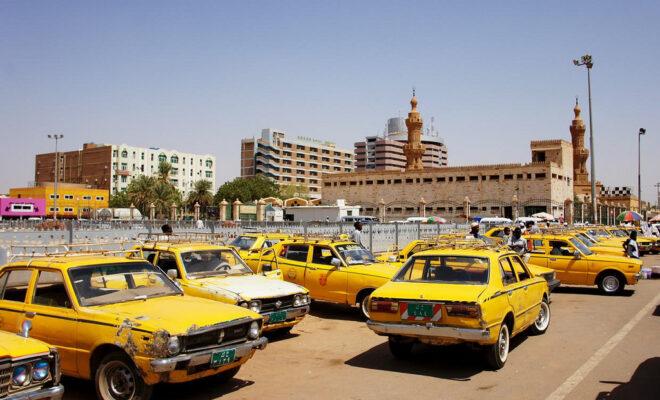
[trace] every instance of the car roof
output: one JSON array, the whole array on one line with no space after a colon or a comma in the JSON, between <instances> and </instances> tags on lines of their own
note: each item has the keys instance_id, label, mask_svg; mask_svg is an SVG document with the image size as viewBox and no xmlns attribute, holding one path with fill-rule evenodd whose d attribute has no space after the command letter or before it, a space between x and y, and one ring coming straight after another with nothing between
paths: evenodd
<instances>
[{"instance_id":1,"label":"car roof","mask_svg":"<svg viewBox=\"0 0 660 400\"><path fill-rule=\"evenodd\" d=\"M223 245L219 245L202 242L196 242L192 241L188 242L168 242L146 242L137 246L138 247L144 250L150 250L171 251L176 250L181 251L202 250L225 249L229 249L231 246Z\"/></svg>"},{"instance_id":2,"label":"car roof","mask_svg":"<svg viewBox=\"0 0 660 400\"><path fill-rule=\"evenodd\" d=\"M436 248L422 251L413 255L413 257L441 255L461 256L484 257L499 257L505 255L518 255L514 251L503 248L485 247L487 246L481 247L477 246L462 248L455 248L448 246L446 247Z\"/></svg>"},{"instance_id":3,"label":"car roof","mask_svg":"<svg viewBox=\"0 0 660 400\"><path fill-rule=\"evenodd\" d=\"M78 253L76 254L68 254L64 253L59 255L49 255L32 257L28 259L24 259L12 261L1 268L20 267L45 267L62 270L66 270L72 268L84 266L98 265L114 263L126 263L145 262L144 259L137 257L130 257L118 255L105 255L101 253L89 254Z\"/></svg>"}]
</instances>

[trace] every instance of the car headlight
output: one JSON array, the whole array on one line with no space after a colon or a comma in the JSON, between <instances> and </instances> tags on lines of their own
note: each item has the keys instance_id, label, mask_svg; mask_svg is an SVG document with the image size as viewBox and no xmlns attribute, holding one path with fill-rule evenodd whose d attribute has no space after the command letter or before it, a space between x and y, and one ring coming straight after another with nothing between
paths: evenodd
<instances>
[{"instance_id":1,"label":"car headlight","mask_svg":"<svg viewBox=\"0 0 660 400\"><path fill-rule=\"evenodd\" d=\"M249 304L249 309L254 312L259 313L261 309L261 305L260 301L258 301L254 300L256 301L251 301Z\"/></svg>"},{"instance_id":2,"label":"car headlight","mask_svg":"<svg viewBox=\"0 0 660 400\"><path fill-rule=\"evenodd\" d=\"M245 301L243 301L237 304L241 307L248 308L249 308L249 303Z\"/></svg>"},{"instance_id":3,"label":"car headlight","mask_svg":"<svg viewBox=\"0 0 660 400\"><path fill-rule=\"evenodd\" d=\"M28 384L30 380L30 374L27 365L22 365L14 368L12 373L11 384L14 386L20 387Z\"/></svg>"},{"instance_id":4,"label":"car headlight","mask_svg":"<svg viewBox=\"0 0 660 400\"><path fill-rule=\"evenodd\" d=\"M50 365L48 361L43 360L39 360L33 364L32 373L32 379L35 381L41 381L45 379L49 376L50 369Z\"/></svg>"},{"instance_id":5,"label":"car headlight","mask_svg":"<svg viewBox=\"0 0 660 400\"><path fill-rule=\"evenodd\" d=\"M302 306L301 305L301 295L295 295L294 298L293 306L296 307Z\"/></svg>"},{"instance_id":6,"label":"car headlight","mask_svg":"<svg viewBox=\"0 0 660 400\"><path fill-rule=\"evenodd\" d=\"M174 355L178 354L181 348L180 347L180 342L178 337L177 336L173 336L168 339L167 348L167 350L169 355Z\"/></svg>"},{"instance_id":7,"label":"car headlight","mask_svg":"<svg viewBox=\"0 0 660 400\"><path fill-rule=\"evenodd\" d=\"M259 334L259 325L257 321L253 321L250 326L248 333L248 338L253 340L258 338Z\"/></svg>"}]
</instances>

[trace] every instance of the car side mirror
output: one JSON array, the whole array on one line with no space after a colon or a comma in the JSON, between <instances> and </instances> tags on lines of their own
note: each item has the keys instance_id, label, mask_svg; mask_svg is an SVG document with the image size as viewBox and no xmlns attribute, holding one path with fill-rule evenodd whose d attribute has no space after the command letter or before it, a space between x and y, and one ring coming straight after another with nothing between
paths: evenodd
<instances>
[{"instance_id":1,"label":"car side mirror","mask_svg":"<svg viewBox=\"0 0 660 400\"><path fill-rule=\"evenodd\" d=\"M331 265L336 268L339 268L341 266L341 262L338 258L334 257L331 260Z\"/></svg>"},{"instance_id":2,"label":"car side mirror","mask_svg":"<svg viewBox=\"0 0 660 400\"><path fill-rule=\"evenodd\" d=\"M21 331L19 332L19 336L26 338L27 338L29 337L29 333L32 328L32 321L28 320L24 320L22 323L21 327Z\"/></svg>"},{"instance_id":3,"label":"car side mirror","mask_svg":"<svg viewBox=\"0 0 660 400\"><path fill-rule=\"evenodd\" d=\"M576 250L577 251L574 251L573 255L574 257L579 259L580 257L581 259L581 254L580 252Z\"/></svg>"},{"instance_id":4,"label":"car side mirror","mask_svg":"<svg viewBox=\"0 0 660 400\"><path fill-rule=\"evenodd\" d=\"M178 271L175 269L169 269L166 274L170 279L174 280L178 279Z\"/></svg>"}]
</instances>

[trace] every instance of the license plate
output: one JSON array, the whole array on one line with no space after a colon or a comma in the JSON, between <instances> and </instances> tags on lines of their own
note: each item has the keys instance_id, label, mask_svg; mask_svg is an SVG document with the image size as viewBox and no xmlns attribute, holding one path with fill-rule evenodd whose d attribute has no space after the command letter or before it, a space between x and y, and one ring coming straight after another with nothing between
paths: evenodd
<instances>
[{"instance_id":1,"label":"license plate","mask_svg":"<svg viewBox=\"0 0 660 400\"><path fill-rule=\"evenodd\" d=\"M232 363L235 359L235 349L227 349L229 350L224 350L216 352L212 354L211 359L210 366L213 368L225 365Z\"/></svg>"},{"instance_id":2,"label":"license plate","mask_svg":"<svg viewBox=\"0 0 660 400\"><path fill-rule=\"evenodd\" d=\"M287 312L285 311L276 311L278 312L274 312L269 315L269 323L276 323L285 321L287 316Z\"/></svg>"},{"instance_id":3,"label":"license plate","mask_svg":"<svg viewBox=\"0 0 660 400\"><path fill-rule=\"evenodd\" d=\"M407 311L408 317L432 318L434 314L433 305L428 303L408 303Z\"/></svg>"}]
</instances>

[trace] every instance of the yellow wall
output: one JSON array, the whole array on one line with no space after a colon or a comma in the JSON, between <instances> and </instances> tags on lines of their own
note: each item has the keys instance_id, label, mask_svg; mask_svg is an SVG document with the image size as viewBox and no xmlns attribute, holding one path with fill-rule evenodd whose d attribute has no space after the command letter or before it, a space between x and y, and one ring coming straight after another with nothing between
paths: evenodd
<instances>
[{"instance_id":1,"label":"yellow wall","mask_svg":"<svg viewBox=\"0 0 660 400\"><path fill-rule=\"evenodd\" d=\"M81 187L72 187L61 184L58 188L58 199L57 204L59 217L78 218L80 208L80 216L84 218L89 218L90 214L94 210L101 208L107 208L109 204L109 191L104 189L92 189ZM39 187L17 188L10 189L10 197L29 198L37 198L46 199L46 213L47 217L53 217L54 199L54 190L53 186L41 186Z\"/></svg>"}]
</instances>

